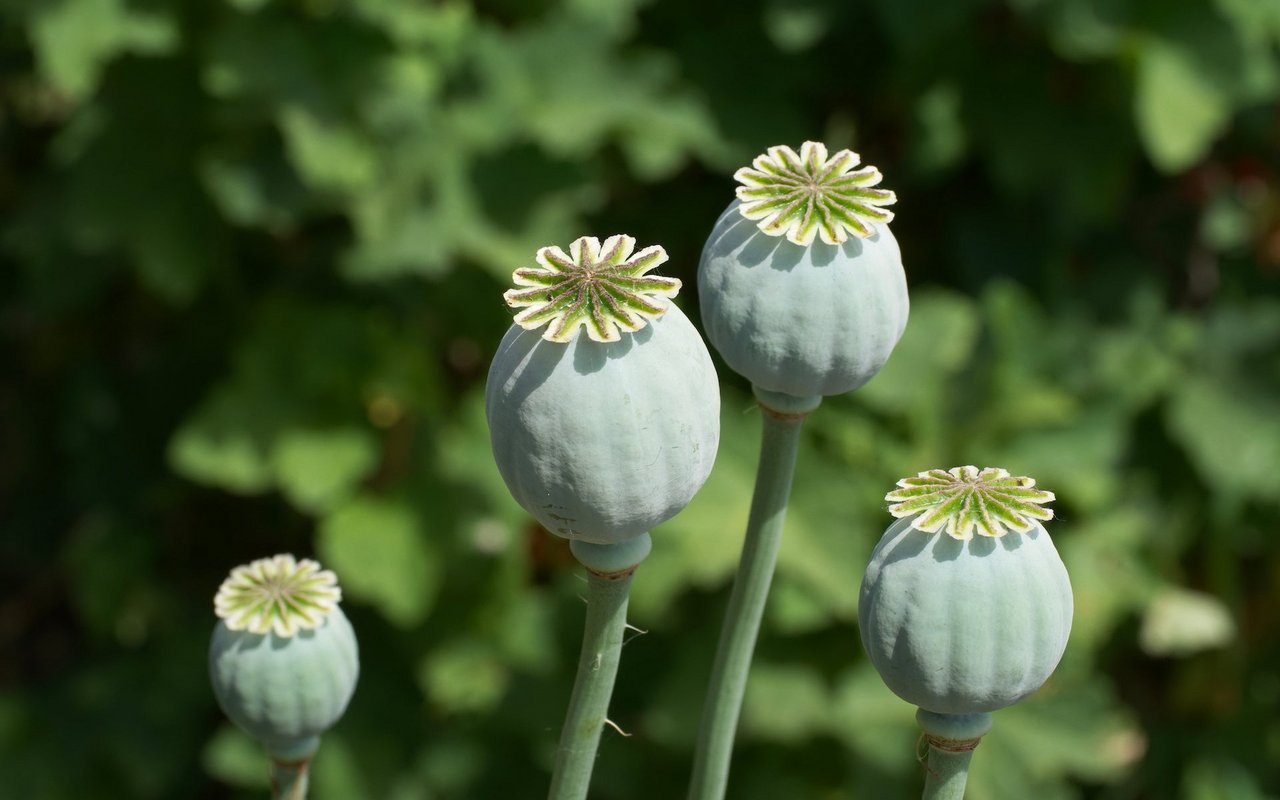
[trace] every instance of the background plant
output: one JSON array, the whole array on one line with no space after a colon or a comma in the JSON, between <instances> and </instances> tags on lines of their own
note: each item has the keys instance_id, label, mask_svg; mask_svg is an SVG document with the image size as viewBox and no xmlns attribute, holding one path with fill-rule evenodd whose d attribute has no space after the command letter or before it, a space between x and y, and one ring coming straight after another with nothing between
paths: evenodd
<instances>
[{"instance_id":1,"label":"background plant","mask_svg":"<svg viewBox=\"0 0 1280 800\"><path fill-rule=\"evenodd\" d=\"M888 694L863 660L854 626L859 572L886 521L881 495L897 478L940 463L998 463L1056 490L1055 538L1077 589L1076 628L1063 665L1041 696L999 714L969 775L972 798L1257 798L1279 794L1280 548L1280 200L1276 158L1280 21L1268 2L1038 0L648 3L583 0L420 4L387 0L15 0L2 7L0 218L0 443L0 795L24 797L263 797L264 759L221 720L202 673L212 593L230 566L273 552L313 553L342 576L345 609L361 633L362 683L311 776L315 798L524 796L544 785L580 631L580 585L567 550L532 526L506 494L490 458L480 398L485 367L510 317L495 299L512 269L543 243L621 230L667 246L670 273L692 288L697 255L742 163L771 144L816 139L855 149L893 178L897 235L912 284L912 322L888 367L854 396L829 400L806 432L779 570L744 714L734 781L751 797L908 797L920 785L911 708ZM704 493L661 533L632 599L633 620L650 633L628 645L611 717L635 736L605 740L597 773L598 797L679 796L686 779L698 705L747 508L759 420L725 369L722 452ZM678 300L696 318L696 292Z\"/></svg>"}]
</instances>

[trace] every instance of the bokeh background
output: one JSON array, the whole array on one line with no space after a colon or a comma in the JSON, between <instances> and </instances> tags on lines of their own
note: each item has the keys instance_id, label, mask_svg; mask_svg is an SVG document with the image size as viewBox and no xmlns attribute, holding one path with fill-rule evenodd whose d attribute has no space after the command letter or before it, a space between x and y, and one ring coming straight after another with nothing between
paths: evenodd
<instances>
[{"instance_id":1,"label":"bokeh background","mask_svg":"<svg viewBox=\"0 0 1280 800\"><path fill-rule=\"evenodd\" d=\"M973 763L971 800L1253 800L1280 796L1280 10L1275 0L706 0L485 0L6 0L0 17L0 793L3 798L263 798L266 762L218 713L204 673L213 592L231 566L282 551L315 556L339 573L363 651L363 678L346 718L325 740L312 780L320 800L541 798L576 659L584 583L563 542L538 529L509 498L491 461L481 401L487 363L511 317L499 295L540 245L623 231L668 248L682 306L697 321L696 267L702 241L733 192L732 171L769 145L814 139L859 151L900 195L894 225L911 281L912 319L890 365L860 392L828 400L807 424L789 526L742 723L733 799L890 800L915 796L922 781L912 709L884 690L860 652L856 591L894 479L931 467L975 463L1032 475L1059 496L1052 533L1072 573L1078 602L1072 644L1054 679L1036 698L1001 713ZM722 369L724 441L712 479L687 512L654 533L655 551L636 578L632 621L647 632L627 644L612 716L632 737L605 734L594 798L682 798L700 702L749 503L759 422L742 379Z\"/></svg>"}]
</instances>

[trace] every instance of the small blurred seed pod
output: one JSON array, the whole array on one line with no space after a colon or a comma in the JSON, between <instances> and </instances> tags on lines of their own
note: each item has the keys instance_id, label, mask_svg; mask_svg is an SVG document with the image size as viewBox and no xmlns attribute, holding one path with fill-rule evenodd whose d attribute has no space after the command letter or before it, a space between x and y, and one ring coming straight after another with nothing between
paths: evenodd
<instances>
[{"instance_id":1,"label":"small blurred seed pod","mask_svg":"<svg viewBox=\"0 0 1280 800\"><path fill-rule=\"evenodd\" d=\"M215 596L215 612L220 619L213 632L209 654L209 674L220 707L232 721L264 745L269 754L282 759L305 759L315 751L320 735L339 720L353 695L359 672L358 649L354 631L338 604L342 596L334 574L308 559L296 560L292 555L279 555L234 568Z\"/></svg>"}]
</instances>

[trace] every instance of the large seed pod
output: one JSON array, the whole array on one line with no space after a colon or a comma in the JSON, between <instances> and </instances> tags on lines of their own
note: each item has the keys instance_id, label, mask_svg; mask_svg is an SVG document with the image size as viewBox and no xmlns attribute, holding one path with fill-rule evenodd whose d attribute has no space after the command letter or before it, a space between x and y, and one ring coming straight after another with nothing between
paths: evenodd
<instances>
[{"instance_id":1,"label":"large seed pod","mask_svg":"<svg viewBox=\"0 0 1280 800\"><path fill-rule=\"evenodd\" d=\"M881 178L873 166L850 172L859 157L846 149L827 159L825 146L807 141L799 153L777 146L735 175L745 185L719 219L704 248L698 274L700 304L706 336L729 365L761 389L800 397L838 394L858 388L872 378L886 362L906 326L909 304L900 250L887 224L893 215L878 206L894 201L893 192L872 188Z\"/></svg>"},{"instance_id":2,"label":"large seed pod","mask_svg":"<svg viewBox=\"0 0 1280 800\"><path fill-rule=\"evenodd\" d=\"M1009 706L1038 689L1055 669L1066 647L1072 619L1072 593L1066 569L1041 522L1052 513L1033 504L1052 499L1052 494L1035 488L1032 479L1011 477L1004 470L963 467L948 471L936 470L902 481L888 499L899 502L890 511L903 516L889 527L874 550L861 586L859 620L864 648L888 687L903 699L928 711L947 714L976 714Z\"/></svg>"},{"instance_id":3,"label":"large seed pod","mask_svg":"<svg viewBox=\"0 0 1280 800\"><path fill-rule=\"evenodd\" d=\"M501 474L514 498L552 533L572 539L607 545L637 537L679 512L703 485L714 461L719 439L719 385L707 348L687 317L669 301L679 290L679 280L647 274L668 258L659 245L633 253L635 239L619 234L602 243L590 236L573 241L569 254L557 247L543 247L537 254L538 266L514 271L517 287L503 295L510 306L522 308L492 361L486 385L486 410L494 456Z\"/></svg>"},{"instance_id":4,"label":"large seed pod","mask_svg":"<svg viewBox=\"0 0 1280 800\"><path fill-rule=\"evenodd\" d=\"M565 345L515 325L507 332L491 365L486 388L486 407L494 456L502 476L515 499L550 532L569 538L608 545L643 534L682 510L703 485L713 465L719 438L719 391L714 366L699 334L675 305L645 327L614 342L599 342L580 335Z\"/></svg>"},{"instance_id":5,"label":"large seed pod","mask_svg":"<svg viewBox=\"0 0 1280 800\"><path fill-rule=\"evenodd\" d=\"M232 721L262 743L270 753L282 757L309 756L320 735L342 716L353 694L359 673L358 647L352 627L337 603L339 596L333 572L321 571L313 560L296 561L290 556L278 556L235 569L219 592L214 604L221 619L214 629L209 650L209 674L220 707Z\"/></svg>"}]
</instances>

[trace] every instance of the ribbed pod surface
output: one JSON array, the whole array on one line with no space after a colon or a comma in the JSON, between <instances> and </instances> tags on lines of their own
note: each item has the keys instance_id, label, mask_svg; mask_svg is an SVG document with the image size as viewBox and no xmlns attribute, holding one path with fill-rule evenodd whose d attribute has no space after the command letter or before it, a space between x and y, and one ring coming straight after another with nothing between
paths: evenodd
<instances>
[{"instance_id":1,"label":"ribbed pod surface","mask_svg":"<svg viewBox=\"0 0 1280 800\"><path fill-rule=\"evenodd\" d=\"M1029 533L1010 532L998 538L976 536L964 542L942 533L925 533L913 528L909 517L891 524L873 552L861 588L859 618L864 648L887 685L903 699L931 712L955 714L986 712L1009 706L1038 689L1057 666L1067 643L1072 617L1072 593L1066 570L1047 532L1037 523Z\"/></svg>"},{"instance_id":2,"label":"ribbed pod surface","mask_svg":"<svg viewBox=\"0 0 1280 800\"><path fill-rule=\"evenodd\" d=\"M852 238L838 246L816 241L806 247L761 232L755 223L740 216L736 199L719 219L704 248L698 272L699 302L707 337L731 368L762 389L798 396L831 395L851 391L868 381L885 363L905 328L909 306L906 282L898 245L887 225L876 225L876 235L866 239Z\"/></svg>"},{"instance_id":3,"label":"ribbed pod surface","mask_svg":"<svg viewBox=\"0 0 1280 800\"><path fill-rule=\"evenodd\" d=\"M504 481L517 501L551 532L568 538L606 544L638 536L678 513L701 487L710 472L719 442L719 388L711 358L694 326L674 304L664 315L618 342L600 343L580 335L567 344L548 342L537 333L512 326L504 338L491 365L486 386L486 408L494 456Z\"/></svg>"},{"instance_id":4,"label":"ribbed pod surface","mask_svg":"<svg viewBox=\"0 0 1280 800\"><path fill-rule=\"evenodd\" d=\"M339 606L334 608L321 627L284 638L273 633L265 635L230 630L222 621L215 627L209 654L209 672L219 704L231 720L269 748L288 749L295 742L322 734L341 717L353 695L359 672L358 648L353 629Z\"/></svg>"}]
</instances>

